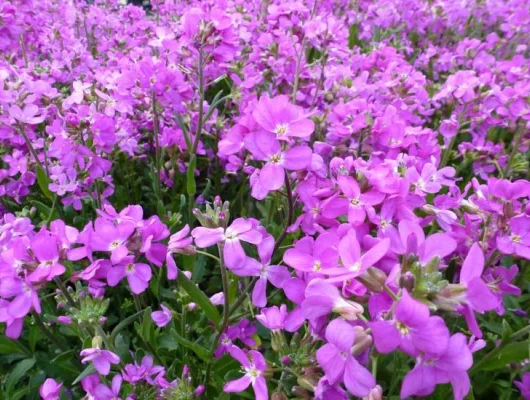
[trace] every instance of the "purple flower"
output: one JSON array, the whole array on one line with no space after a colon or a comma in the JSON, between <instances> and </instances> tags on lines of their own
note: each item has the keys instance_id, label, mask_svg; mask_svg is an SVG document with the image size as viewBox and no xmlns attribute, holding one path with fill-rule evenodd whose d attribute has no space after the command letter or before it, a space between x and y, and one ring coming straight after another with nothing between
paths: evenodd
<instances>
[{"instance_id":1,"label":"purple flower","mask_svg":"<svg viewBox=\"0 0 530 400\"><path fill-rule=\"evenodd\" d=\"M343 381L349 392L355 396L360 397L368 396L376 384L375 380L371 373L358 362L351 353L355 338L355 331L351 325L342 319L335 319L330 323L326 329L325 335L327 343L320 348L316 354L318 362L321 366L329 383L333 385L339 382Z\"/></svg>"},{"instance_id":2,"label":"purple flower","mask_svg":"<svg viewBox=\"0 0 530 400\"><path fill-rule=\"evenodd\" d=\"M323 216L327 218L335 218L339 216L347 214L349 222L354 226L362 224L366 218L366 212L372 209L372 206L379 204L383 201L385 194L375 190L371 190L362 194L359 185L356 180L349 176L339 175L336 181L345 197L333 197L323 205Z\"/></svg>"},{"instance_id":3,"label":"purple flower","mask_svg":"<svg viewBox=\"0 0 530 400\"><path fill-rule=\"evenodd\" d=\"M520 257L530 260L530 217L523 215L511 219L509 225L510 229L509 234L498 236L496 241L499 251L504 254L515 254Z\"/></svg>"},{"instance_id":4,"label":"purple flower","mask_svg":"<svg viewBox=\"0 0 530 400\"><path fill-rule=\"evenodd\" d=\"M521 393L521 395L525 400L529 400L530 398L530 372L526 372L522 374L522 378L521 381L516 381L514 382L516 386L517 386Z\"/></svg>"},{"instance_id":5,"label":"purple flower","mask_svg":"<svg viewBox=\"0 0 530 400\"><path fill-rule=\"evenodd\" d=\"M102 375L108 375L110 371L111 364L120 364L120 358L115 354L107 350L102 350L98 348L89 348L81 351L80 355L84 358L80 361L84 364L91 361L98 373Z\"/></svg>"},{"instance_id":6,"label":"purple flower","mask_svg":"<svg viewBox=\"0 0 530 400\"><path fill-rule=\"evenodd\" d=\"M139 294L145 291L149 285L152 274L150 266L143 263L134 263L134 256L127 256L122 259L110 269L107 275L107 281L110 287L116 286L125 276L127 278L131 291L135 294Z\"/></svg>"},{"instance_id":7,"label":"purple flower","mask_svg":"<svg viewBox=\"0 0 530 400\"><path fill-rule=\"evenodd\" d=\"M255 283L252 294L252 302L258 307L262 307L266 306L267 299L266 292L267 282L270 281L276 288L282 288L284 284L290 277L290 272L285 266L270 265L273 254L274 244L274 237L267 235L262 239L257 248L261 263L252 258L247 258L247 263L244 268L232 270L237 276L259 276L259 280Z\"/></svg>"},{"instance_id":8,"label":"purple flower","mask_svg":"<svg viewBox=\"0 0 530 400\"><path fill-rule=\"evenodd\" d=\"M48 232L44 228L34 236L31 242L31 249L39 263L36 269L28 276L28 280L33 283L37 283L43 281L51 281L55 277L64 273L66 269L63 265L59 263L60 256L59 254L57 237Z\"/></svg>"},{"instance_id":9,"label":"purple flower","mask_svg":"<svg viewBox=\"0 0 530 400\"><path fill-rule=\"evenodd\" d=\"M116 225L112 222L102 218L98 218L95 222L94 232L90 235L90 243L92 250L99 251L106 251L111 252L111 259L115 264L128 255L129 251L127 247L127 239L132 235L137 225L131 221L126 220L121 222Z\"/></svg>"},{"instance_id":10,"label":"purple flower","mask_svg":"<svg viewBox=\"0 0 530 400\"><path fill-rule=\"evenodd\" d=\"M19 278L3 278L0 283L0 296L4 298L13 298L6 310L8 316L17 319L22 318L28 314L32 307L37 313L41 312L39 297L37 292L33 286L30 283Z\"/></svg>"},{"instance_id":11,"label":"purple flower","mask_svg":"<svg viewBox=\"0 0 530 400\"><path fill-rule=\"evenodd\" d=\"M311 320L327 315L332 312L339 313L345 320L356 320L358 315L363 313L364 309L361 305L355 302L344 299L341 295L338 288L327 282L322 280L314 279L307 287L305 293L305 299L302 303L302 310L305 317Z\"/></svg>"},{"instance_id":12,"label":"purple flower","mask_svg":"<svg viewBox=\"0 0 530 400\"><path fill-rule=\"evenodd\" d=\"M301 170L307 168L310 164L312 160L312 151L308 146L302 145L293 147L287 150L282 150L281 142L277 140L274 134L265 132L250 133L245 139L245 146L251 152L255 159L266 162L254 179L251 179L252 192L252 196L259 200L265 198L269 191L274 191L279 189L283 186L286 174L285 169L290 170Z\"/></svg>"},{"instance_id":13,"label":"purple flower","mask_svg":"<svg viewBox=\"0 0 530 400\"><path fill-rule=\"evenodd\" d=\"M278 331L284 329L285 321L287 314L287 308L285 304L283 304L279 307L275 306L267 308L263 308L261 314L256 315L256 319L263 325L272 331Z\"/></svg>"},{"instance_id":14,"label":"purple flower","mask_svg":"<svg viewBox=\"0 0 530 400\"><path fill-rule=\"evenodd\" d=\"M170 309L163 305L161 305L162 311L158 311L152 312L151 317L158 327L163 327L167 325L172 319L172 313Z\"/></svg>"},{"instance_id":15,"label":"purple flower","mask_svg":"<svg viewBox=\"0 0 530 400\"><path fill-rule=\"evenodd\" d=\"M195 244L199 247L208 247L220 242L224 242L223 251L223 258L228 268L235 269L244 267L246 260L246 256L240 241L243 241L254 244L259 244L262 239L262 235L255 227L251 221L243 218L238 218L232 222L230 226L225 229L221 228L208 228L200 227L196 228L191 232L195 240Z\"/></svg>"},{"instance_id":16,"label":"purple flower","mask_svg":"<svg viewBox=\"0 0 530 400\"><path fill-rule=\"evenodd\" d=\"M427 306L412 298L408 293L406 289L403 289L403 293L395 308L392 318L384 320L369 323L378 352L385 354L393 351L398 347L403 351L411 355L417 355L419 351L429 354L440 354L446 351L449 339L449 331L441 317L431 316Z\"/></svg>"},{"instance_id":17,"label":"purple flower","mask_svg":"<svg viewBox=\"0 0 530 400\"><path fill-rule=\"evenodd\" d=\"M62 383L58 384L54 379L48 378L41 386L39 391L41 396L42 400L59 400L62 386Z\"/></svg>"},{"instance_id":18,"label":"purple flower","mask_svg":"<svg viewBox=\"0 0 530 400\"><path fill-rule=\"evenodd\" d=\"M96 398L99 400L120 400L119 394L123 380L122 376L118 374L113 377L110 388L103 384L98 384L95 390Z\"/></svg>"},{"instance_id":19,"label":"purple flower","mask_svg":"<svg viewBox=\"0 0 530 400\"><path fill-rule=\"evenodd\" d=\"M289 137L295 137L308 138L314 130L315 124L310 120L301 107L291 104L288 97L289 96L282 95L272 98L262 96L252 115L257 123L264 131L272 133L280 140L288 140Z\"/></svg>"},{"instance_id":20,"label":"purple flower","mask_svg":"<svg viewBox=\"0 0 530 400\"><path fill-rule=\"evenodd\" d=\"M236 346L233 346L230 352L231 356L237 360L242 365L245 375L239 379L227 382L222 390L229 393L244 391L250 384L253 387L256 400L268 400L268 393L267 384L264 376L263 375L267 367L266 361L262 354L253 350L249 351L248 355Z\"/></svg>"},{"instance_id":21,"label":"purple flower","mask_svg":"<svg viewBox=\"0 0 530 400\"><path fill-rule=\"evenodd\" d=\"M44 121L46 114L40 115L36 115L39 113L39 109L36 105L32 104L26 104L23 110L18 105L13 105L9 108L9 112L10 116L16 120L26 124L35 125L40 123Z\"/></svg>"},{"instance_id":22,"label":"purple flower","mask_svg":"<svg viewBox=\"0 0 530 400\"><path fill-rule=\"evenodd\" d=\"M468 375L466 371L470 368L473 363L472 355L466 341L466 337L462 334L458 333L451 337L446 351L441 355L436 357L428 356L419 356L416 361L416 366L405 376L401 390L401 398L404 399L413 395L425 397L433 393L437 384L451 383L453 390L455 400L461 400L468 394L470 384Z\"/></svg>"}]
</instances>

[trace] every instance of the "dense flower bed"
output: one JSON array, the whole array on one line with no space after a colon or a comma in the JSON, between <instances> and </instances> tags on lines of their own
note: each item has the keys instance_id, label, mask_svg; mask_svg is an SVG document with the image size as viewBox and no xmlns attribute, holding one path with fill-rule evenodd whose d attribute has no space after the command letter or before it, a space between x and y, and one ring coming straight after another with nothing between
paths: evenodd
<instances>
[{"instance_id":1,"label":"dense flower bed","mask_svg":"<svg viewBox=\"0 0 530 400\"><path fill-rule=\"evenodd\" d=\"M503 399L530 398L529 346L530 268L530 9L527 0L359 0L258 0L152 1L150 11L113 1L8 0L0 2L0 323L1 398L12 399L127 399L341 399L356 398Z\"/></svg>"}]
</instances>

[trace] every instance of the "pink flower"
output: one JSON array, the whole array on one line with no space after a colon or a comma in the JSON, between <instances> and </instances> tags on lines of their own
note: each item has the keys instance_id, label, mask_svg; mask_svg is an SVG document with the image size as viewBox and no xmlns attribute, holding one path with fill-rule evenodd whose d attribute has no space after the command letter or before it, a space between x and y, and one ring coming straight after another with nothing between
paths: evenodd
<instances>
[{"instance_id":1,"label":"pink flower","mask_svg":"<svg viewBox=\"0 0 530 400\"><path fill-rule=\"evenodd\" d=\"M40 123L44 121L46 115L37 115L40 109L36 105L32 104L28 104L22 109L16 105L12 105L9 109L9 115L18 121L26 124L35 125Z\"/></svg>"},{"instance_id":2,"label":"pink flower","mask_svg":"<svg viewBox=\"0 0 530 400\"><path fill-rule=\"evenodd\" d=\"M263 132L249 134L245 139L245 146L252 154L255 159L267 162L257 174L257 178L251 179L252 189L252 196L259 200L265 198L269 191L279 190L283 185L285 178L285 169L290 170L301 170L307 168L311 164L312 158L312 150L307 146L302 145L293 147L287 150L282 150L281 144L272 133Z\"/></svg>"},{"instance_id":3,"label":"pink flower","mask_svg":"<svg viewBox=\"0 0 530 400\"><path fill-rule=\"evenodd\" d=\"M40 386L40 392L39 390L42 400L59 400L62 386L62 383L60 384L53 379L49 378Z\"/></svg>"},{"instance_id":4,"label":"pink flower","mask_svg":"<svg viewBox=\"0 0 530 400\"><path fill-rule=\"evenodd\" d=\"M163 305L161 305L162 311L158 311L152 312L151 317L158 327L163 327L167 325L172 319L172 314L171 310Z\"/></svg>"},{"instance_id":5,"label":"pink flower","mask_svg":"<svg viewBox=\"0 0 530 400\"><path fill-rule=\"evenodd\" d=\"M58 247L58 240L56 236L43 229L32 238L31 243L31 249L39 263L36 269L28 275L28 280L33 283L37 283L43 281L51 281L55 277L61 275L66 271L65 267L61 264L59 262L60 257Z\"/></svg>"},{"instance_id":6,"label":"pink flower","mask_svg":"<svg viewBox=\"0 0 530 400\"><path fill-rule=\"evenodd\" d=\"M393 351L399 347L402 351L414 356L420 351L429 354L441 354L446 351L449 340L449 331L441 318L436 316L431 317L427 306L412 298L408 293L406 289L403 289L403 294L401 298L397 303L393 317L385 320L377 321L370 323L375 344L378 352L385 354Z\"/></svg>"},{"instance_id":7,"label":"pink flower","mask_svg":"<svg viewBox=\"0 0 530 400\"><path fill-rule=\"evenodd\" d=\"M265 327L272 331L278 331L284 329L286 317L287 317L287 308L285 304L283 304L279 307L275 306L267 308L263 308L261 314L256 315L256 319Z\"/></svg>"},{"instance_id":8,"label":"pink flower","mask_svg":"<svg viewBox=\"0 0 530 400\"><path fill-rule=\"evenodd\" d=\"M266 96L262 96L252 115L258 124L264 131L272 133L280 140L286 140L290 137L296 137L307 138L314 132L315 124L308 117L308 116L301 107L291 104L288 97L284 95L280 95L271 99Z\"/></svg>"},{"instance_id":9,"label":"pink flower","mask_svg":"<svg viewBox=\"0 0 530 400\"><path fill-rule=\"evenodd\" d=\"M338 288L327 282L319 279L313 279L306 289L305 294L305 298L302 303L302 309L305 317L311 320L327 315L332 312L339 313L345 320L356 320L358 315L363 313L364 309L361 305L355 302L344 299L341 295Z\"/></svg>"},{"instance_id":10,"label":"pink flower","mask_svg":"<svg viewBox=\"0 0 530 400\"><path fill-rule=\"evenodd\" d=\"M110 388L104 384L100 384L96 386L95 392L97 400L119 400L119 394L123 380L122 376L118 374L113 377Z\"/></svg>"},{"instance_id":11,"label":"pink flower","mask_svg":"<svg viewBox=\"0 0 530 400\"><path fill-rule=\"evenodd\" d=\"M237 360L241 364L242 364L245 375L239 379L227 382L224 387L223 390L228 393L239 392L244 391L250 384L253 387L256 400L268 400L268 393L267 384L264 376L263 375L267 367L265 359L261 353L253 350L249 351L248 356L242 350L235 346L233 346L230 352L231 356Z\"/></svg>"},{"instance_id":12,"label":"pink flower","mask_svg":"<svg viewBox=\"0 0 530 400\"><path fill-rule=\"evenodd\" d=\"M192 244L194 240L189 236L190 230L189 225L185 225L183 229L170 236L170 239L168 244L166 258L167 274L167 278L171 280L176 278L178 274L178 268L172 255L174 253L193 254L195 250Z\"/></svg>"},{"instance_id":13,"label":"pink flower","mask_svg":"<svg viewBox=\"0 0 530 400\"><path fill-rule=\"evenodd\" d=\"M345 321L340 319L335 319L330 323L326 329L325 336L328 343L322 346L316 353L317 359L322 368L329 383L333 385L341 381L343 381L349 392L355 396L359 397L368 396L376 384L375 380L371 373L356 360L352 354L352 349L355 339L355 331L351 325Z\"/></svg>"},{"instance_id":14,"label":"pink flower","mask_svg":"<svg viewBox=\"0 0 530 400\"><path fill-rule=\"evenodd\" d=\"M38 294L34 287L28 282L17 277L15 278L5 278L1 280L0 287L0 296L4 298L13 298L13 299L7 308L7 314L14 319L23 318L29 313L32 307L37 313L41 313L41 309Z\"/></svg>"},{"instance_id":15,"label":"pink flower","mask_svg":"<svg viewBox=\"0 0 530 400\"><path fill-rule=\"evenodd\" d=\"M208 247L218 243L223 243L223 258L228 268L235 269L244 267L246 260L246 256L240 241L243 241L254 244L258 244L262 240L262 236L260 232L256 230L252 222L243 218L238 218L232 222L230 226L225 229L221 228L213 228L197 227L192 231L192 235L195 240L195 244L199 247Z\"/></svg>"},{"instance_id":16,"label":"pink flower","mask_svg":"<svg viewBox=\"0 0 530 400\"><path fill-rule=\"evenodd\" d=\"M255 283L252 294L252 302L258 307L264 307L266 304L266 290L268 281L278 288L282 288L284 283L290 278L290 273L286 267L277 265L270 265L273 254L274 244L274 237L268 235L258 244L258 252L261 263L252 258L247 258L247 263L243 269L234 269L233 272L239 276L259 276L259 280Z\"/></svg>"},{"instance_id":17,"label":"pink flower","mask_svg":"<svg viewBox=\"0 0 530 400\"><path fill-rule=\"evenodd\" d=\"M124 277L126 277L132 292L135 294L139 294L145 291L149 285L152 274L150 266L143 263L134 263L134 256L128 256L122 259L109 270L107 277L107 281L110 287L116 286Z\"/></svg>"},{"instance_id":18,"label":"pink flower","mask_svg":"<svg viewBox=\"0 0 530 400\"><path fill-rule=\"evenodd\" d=\"M92 250L99 251L107 251L111 252L111 259L114 263L118 262L129 253L127 246L127 239L132 235L137 225L131 221L125 220L116 225L112 222L102 218L98 218L95 222L95 228L90 237L90 243Z\"/></svg>"},{"instance_id":19,"label":"pink flower","mask_svg":"<svg viewBox=\"0 0 530 400\"><path fill-rule=\"evenodd\" d=\"M115 354L107 350L102 350L98 348L89 348L81 351L80 355L84 358L80 361L84 364L91 361L97 371L101 375L108 375L110 371L111 364L120 364L120 358Z\"/></svg>"},{"instance_id":20,"label":"pink flower","mask_svg":"<svg viewBox=\"0 0 530 400\"><path fill-rule=\"evenodd\" d=\"M466 341L466 337L463 334L457 333L450 338L447 350L442 355L434 357L422 355L417 358L416 365L404 378L400 396L404 399L414 395L423 397L427 397L434 391L437 384L451 383L455 400L461 400L468 394L470 383L467 371L473 363L472 355Z\"/></svg>"}]
</instances>

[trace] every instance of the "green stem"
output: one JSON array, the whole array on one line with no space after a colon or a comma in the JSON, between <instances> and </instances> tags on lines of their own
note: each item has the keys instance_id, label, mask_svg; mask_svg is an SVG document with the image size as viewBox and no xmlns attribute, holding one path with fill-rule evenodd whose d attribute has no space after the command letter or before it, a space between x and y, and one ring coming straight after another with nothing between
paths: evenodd
<instances>
[{"instance_id":1,"label":"green stem","mask_svg":"<svg viewBox=\"0 0 530 400\"><path fill-rule=\"evenodd\" d=\"M199 254L209 257L215 260L219 263L221 263L221 259L218 257L209 253L198 250L196 250L196 253Z\"/></svg>"},{"instance_id":2,"label":"green stem","mask_svg":"<svg viewBox=\"0 0 530 400\"><path fill-rule=\"evenodd\" d=\"M20 34L19 37L19 41L21 48L22 53L24 61L25 67L28 68L28 64L29 64L26 50L22 34Z\"/></svg>"},{"instance_id":3,"label":"green stem","mask_svg":"<svg viewBox=\"0 0 530 400\"><path fill-rule=\"evenodd\" d=\"M70 306L76 308L77 304L74 300L70 295L66 287L59 277L57 277L53 279L57 285L60 289L67 301Z\"/></svg>"},{"instance_id":4,"label":"green stem","mask_svg":"<svg viewBox=\"0 0 530 400\"><path fill-rule=\"evenodd\" d=\"M511 165L516 154L518 150L520 143L522 139L522 128L517 128L515 134L515 140L511 151L504 171L503 172L503 177L507 178L509 173L511 172Z\"/></svg>"},{"instance_id":5,"label":"green stem","mask_svg":"<svg viewBox=\"0 0 530 400\"><path fill-rule=\"evenodd\" d=\"M285 176L285 180L286 192L288 203L288 217L287 222L282 232L276 241L273 250L274 255L278 249L287 235L287 229L293 224L294 220L294 203L291 183L288 175L286 172Z\"/></svg>"},{"instance_id":6,"label":"green stem","mask_svg":"<svg viewBox=\"0 0 530 400\"><path fill-rule=\"evenodd\" d=\"M397 295L385 284L383 284L383 289L386 293L390 295L390 296L394 301L398 301L399 299Z\"/></svg>"},{"instance_id":7,"label":"green stem","mask_svg":"<svg viewBox=\"0 0 530 400\"><path fill-rule=\"evenodd\" d=\"M45 169L42 164L39 158L37 153L27 135L22 124L18 124L18 127L20 132L23 137L28 148L38 166L40 166L45 172Z\"/></svg>"},{"instance_id":8,"label":"green stem","mask_svg":"<svg viewBox=\"0 0 530 400\"><path fill-rule=\"evenodd\" d=\"M152 94L152 100L153 122L153 131L155 147L155 169L156 175L157 195L157 199L160 200L161 194L160 169L160 157L159 134L160 129L159 122L159 117L156 105L156 97L153 89Z\"/></svg>"},{"instance_id":9,"label":"green stem","mask_svg":"<svg viewBox=\"0 0 530 400\"><path fill-rule=\"evenodd\" d=\"M492 350L478 362L473 366L469 372L470 377L477 372L480 371L480 367L485 363L491 359L495 357L509 344L515 341L526 334L530 334L530 325L529 325L515 332L511 335L504 341L501 342L497 347Z\"/></svg>"},{"instance_id":10,"label":"green stem","mask_svg":"<svg viewBox=\"0 0 530 400\"><path fill-rule=\"evenodd\" d=\"M57 202L58 197L57 194L55 194L52 203L52 207L51 207L49 215L45 223L46 226L49 226L50 223L53 215L53 211L55 210Z\"/></svg>"},{"instance_id":11,"label":"green stem","mask_svg":"<svg viewBox=\"0 0 530 400\"><path fill-rule=\"evenodd\" d=\"M35 321L37 325L49 340L57 346L61 351L65 352L69 350L67 346L62 342L60 341L58 336L54 335L46 326L40 317L38 313L34 312L33 315Z\"/></svg>"},{"instance_id":12,"label":"green stem","mask_svg":"<svg viewBox=\"0 0 530 400\"><path fill-rule=\"evenodd\" d=\"M203 67L204 69L203 51L201 47L199 50L199 56L198 75L199 85L198 89L199 93L199 99L198 118L197 129L193 144L191 151L191 155L195 155L200 139L202 133L204 113L203 105L204 97L204 74Z\"/></svg>"},{"instance_id":13,"label":"green stem","mask_svg":"<svg viewBox=\"0 0 530 400\"><path fill-rule=\"evenodd\" d=\"M454 146L455 146L458 134L454 134L456 135L452 137L448 147L445 150L442 155L442 158L439 166L438 169L440 169L446 166L449 160L449 158Z\"/></svg>"},{"instance_id":14,"label":"green stem","mask_svg":"<svg viewBox=\"0 0 530 400\"><path fill-rule=\"evenodd\" d=\"M222 258L220 258L220 267L223 287L224 299L223 316L221 324L217 334L214 340L210 351L212 360L220 340L221 336L225 330L229 323L230 310L229 297L229 291L228 272ZM210 378L211 371L212 365L211 359L207 367L205 377L205 385L209 382ZM218 244L218 248L219 254L223 254L223 244Z\"/></svg>"}]
</instances>

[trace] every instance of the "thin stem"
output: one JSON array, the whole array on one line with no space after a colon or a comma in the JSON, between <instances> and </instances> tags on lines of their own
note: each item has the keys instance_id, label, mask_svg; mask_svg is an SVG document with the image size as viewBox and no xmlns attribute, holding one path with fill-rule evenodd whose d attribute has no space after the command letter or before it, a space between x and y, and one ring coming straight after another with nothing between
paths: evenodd
<instances>
[{"instance_id":1,"label":"thin stem","mask_svg":"<svg viewBox=\"0 0 530 400\"><path fill-rule=\"evenodd\" d=\"M160 200L161 193L160 170L160 157L159 134L160 129L159 122L159 117L156 105L156 97L153 89L152 94L152 99L153 121L153 130L155 146L155 169L156 173L157 195L157 199Z\"/></svg>"},{"instance_id":2,"label":"thin stem","mask_svg":"<svg viewBox=\"0 0 530 400\"><path fill-rule=\"evenodd\" d=\"M217 334L213 342L210 352L212 359L220 340L221 336L225 330L229 323L229 319L231 312L229 301L230 301L229 291L228 272L222 258L219 258L219 261L221 273L223 287L224 299L223 316L221 324ZM205 377L205 385L209 382L210 378L211 370L212 366L212 362L210 361L207 367ZM219 254L223 254L223 246L224 246L221 242L218 246Z\"/></svg>"},{"instance_id":3,"label":"thin stem","mask_svg":"<svg viewBox=\"0 0 530 400\"><path fill-rule=\"evenodd\" d=\"M291 93L292 102L296 102L296 97L298 89L299 84L300 68L302 56L304 53L305 44L306 40L305 35L302 40L296 63L294 81L292 95Z\"/></svg>"},{"instance_id":4,"label":"thin stem","mask_svg":"<svg viewBox=\"0 0 530 400\"><path fill-rule=\"evenodd\" d=\"M390 295L390 296L394 301L398 301L399 299L397 295L385 284L383 284L383 289L386 293Z\"/></svg>"},{"instance_id":5,"label":"thin stem","mask_svg":"<svg viewBox=\"0 0 530 400\"><path fill-rule=\"evenodd\" d=\"M362 158L362 153L364 138L365 140L364 130L361 130L360 135L357 152L357 158Z\"/></svg>"},{"instance_id":6,"label":"thin stem","mask_svg":"<svg viewBox=\"0 0 530 400\"><path fill-rule=\"evenodd\" d=\"M53 215L53 211L55 210L57 202L58 197L57 194L55 194L53 199L52 206L50 210L50 212L45 224L47 227L50 223Z\"/></svg>"},{"instance_id":7,"label":"thin stem","mask_svg":"<svg viewBox=\"0 0 530 400\"><path fill-rule=\"evenodd\" d=\"M294 204L291 183L288 175L286 172L285 177L285 183L287 195L288 205L288 218L287 223L282 232L276 241L274 247L273 254L275 254L278 249L287 235L287 231L289 227L293 224L294 220Z\"/></svg>"},{"instance_id":8,"label":"thin stem","mask_svg":"<svg viewBox=\"0 0 530 400\"><path fill-rule=\"evenodd\" d=\"M218 257L209 253L203 251L197 250L196 249L196 253L199 254L209 257L215 260L219 263L221 263L221 259Z\"/></svg>"},{"instance_id":9,"label":"thin stem","mask_svg":"<svg viewBox=\"0 0 530 400\"><path fill-rule=\"evenodd\" d=\"M58 336L54 335L46 326L40 317L38 313L34 312L33 315L35 321L38 326L48 339L58 347L61 351L65 352L69 350L64 343L60 341Z\"/></svg>"},{"instance_id":10,"label":"thin stem","mask_svg":"<svg viewBox=\"0 0 530 400\"><path fill-rule=\"evenodd\" d=\"M134 294L133 296L135 307L137 312L140 312L142 309L140 297L138 295Z\"/></svg>"},{"instance_id":11,"label":"thin stem","mask_svg":"<svg viewBox=\"0 0 530 400\"><path fill-rule=\"evenodd\" d=\"M25 67L28 68L28 64L29 64L26 50L22 34L20 34L19 37L19 41L21 48L22 53L24 61Z\"/></svg>"},{"instance_id":12,"label":"thin stem","mask_svg":"<svg viewBox=\"0 0 530 400\"><path fill-rule=\"evenodd\" d=\"M199 99L198 120L197 129L193 144L191 151L191 153L193 156L196 152L200 139L202 133L204 112L203 106L204 96L204 74L203 67L204 69L203 51L201 47L199 50L199 61L198 70L199 88L198 86L199 94Z\"/></svg>"},{"instance_id":13,"label":"thin stem","mask_svg":"<svg viewBox=\"0 0 530 400\"><path fill-rule=\"evenodd\" d=\"M515 332L511 335L504 341L491 351L472 367L469 373L470 376L479 371L481 366L485 363L491 359L495 357L509 344L515 341L526 334L530 334L530 325L529 325Z\"/></svg>"},{"instance_id":14,"label":"thin stem","mask_svg":"<svg viewBox=\"0 0 530 400\"><path fill-rule=\"evenodd\" d=\"M27 135L22 124L18 124L18 126L19 130L25 141L29 151L30 151L33 156L34 159L38 166L39 166L44 170L45 170L39 158L37 153Z\"/></svg>"},{"instance_id":15,"label":"thin stem","mask_svg":"<svg viewBox=\"0 0 530 400\"><path fill-rule=\"evenodd\" d=\"M503 172L503 177L508 177L508 175L511 171L511 165L515 156L517 152L523 135L522 134L522 129L518 128L515 133L515 141L514 143L511 151L505 168Z\"/></svg>"},{"instance_id":16,"label":"thin stem","mask_svg":"<svg viewBox=\"0 0 530 400\"><path fill-rule=\"evenodd\" d=\"M77 303L75 301L70 295L66 287L59 277L57 277L53 279L57 285L66 299L68 303L71 307L77 307Z\"/></svg>"},{"instance_id":17,"label":"thin stem","mask_svg":"<svg viewBox=\"0 0 530 400\"><path fill-rule=\"evenodd\" d=\"M455 146L458 134L454 134L456 135L452 137L448 147L445 150L442 155L442 160L441 158L440 164L438 168L440 169L446 166L449 160L450 155L454 146Z\"/></svg>"}]
</instances>

